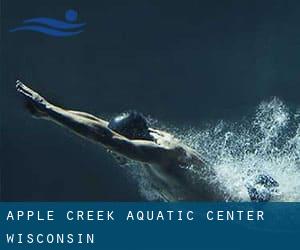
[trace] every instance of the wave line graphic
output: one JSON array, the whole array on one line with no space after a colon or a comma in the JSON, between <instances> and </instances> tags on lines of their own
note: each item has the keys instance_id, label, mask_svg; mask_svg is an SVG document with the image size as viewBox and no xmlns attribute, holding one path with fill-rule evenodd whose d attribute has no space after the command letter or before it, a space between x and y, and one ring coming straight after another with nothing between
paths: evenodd
<instances>
[{"instance_id":1,"label":"wave line graphic","mask_svg":"<svg viewBox=\"0 0 300 250\"><path fill-rule=\"evenodd\" d=\"M40 24L46 25L52 28L63 29L71 29L83 27L85 24L86 23L73 24L58 20L50 18L49 18L39 17L41 18L36 18L25 20L24 19L23 23L27 23Z\"/></svg>"},{"instance_id":2,"label":"wave line graphic","mask_svg":"<svg viewBox=\"0 0 300 250\"><path fill-rule=\"evenodd\" d=\"M41 26L37 26L31 25L33 26L24 26L18 27L14 29L13 29L9 32L13 32L25 30L38 32L53 36L60 37L71 36L76 35L84 31L82 30L69 32L56 30Z\"/></svg>"},{"instance_id":3,"label":"wave line graphic","mask_svg":"<svg viewBox=\"0 0 300 250\"><path fill-rule=\"evenodd\" d=\"M58 37L62 37L73 36L78 34L84 31L83 28L87 23L74 23L77 19L77 12L73 10L67 10L65 13L65 21L44 17L40 17L29 19L24 20L22 24L25 24L9 30L10 32L25 31L32 31L41 33L52 36Z\"/></svg>"}]
</instances>

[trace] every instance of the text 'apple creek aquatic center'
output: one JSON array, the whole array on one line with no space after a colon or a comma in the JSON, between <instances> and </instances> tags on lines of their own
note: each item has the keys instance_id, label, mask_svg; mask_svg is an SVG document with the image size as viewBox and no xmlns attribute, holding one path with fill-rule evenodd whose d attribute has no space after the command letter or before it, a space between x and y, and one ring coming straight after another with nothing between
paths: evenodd
<instances>
[{"instance_id":1,"label":"text 'apple creek aquatic center'","mask_svg":"<svg viewBox=\"0 0 300 250\"><path fill-rule=\"evenodd\" d=\"M79 210L75 211L69 210L63 215L67 221L113 221L117 220L136 221L189 221L205 219L211 221L226 221L243 220L254 221L264 220L264 212L261 210L256 211L252 210L209 210L201 214L196 211L191 210L187 211L175 210L168 210L164 211L160 210L134 211L130 210L125 214L121 216L112 210L89 210L85 211ZM30 221L34 220L41 221L54 221L56 216L55 211L49 210L44 212L28 210L29 211L18 210L20 211L8 211L6 217L6 221L10 222L19 221Z\"/></svg>"}]
</instances>

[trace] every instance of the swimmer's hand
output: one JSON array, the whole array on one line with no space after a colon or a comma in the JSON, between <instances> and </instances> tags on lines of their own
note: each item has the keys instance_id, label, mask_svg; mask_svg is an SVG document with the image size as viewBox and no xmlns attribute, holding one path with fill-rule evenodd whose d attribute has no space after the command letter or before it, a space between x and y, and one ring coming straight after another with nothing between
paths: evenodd
<instances>
[{"instance_id":1,"label":"swimmer's hand","mask_svg":"<svg viewBox=\"0 0 300 250\"><path fill-rule=\"evenodd\" d=\"M28 87L19 80L17 80L16 83L16 89L25 99L25 103L26 107L28 110L34 117L39 118L47 116L46 112L45 111L47 107L49 104L44 98L34 91Z\"/></svg>"}]
</instances>

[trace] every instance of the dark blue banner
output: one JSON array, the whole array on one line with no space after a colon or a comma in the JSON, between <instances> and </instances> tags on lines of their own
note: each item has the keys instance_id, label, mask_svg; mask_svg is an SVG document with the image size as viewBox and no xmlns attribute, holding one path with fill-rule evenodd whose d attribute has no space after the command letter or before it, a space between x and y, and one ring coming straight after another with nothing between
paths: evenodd
<instances>
[{"instance_id":1,"label":"dark blue banner","mask_svg":"<svg viewBox=\"0 0 300 250\"><path fill-rule=\"evenodd\" d=\"M35 248L46 249L285 249L297 243L297 239L300 232L300 203L152 203L123 203L117 202L111 203L97 202L75 203L37 202L31 203L27 202L17 203L0 203L0 223L1 230L0 249L31 249Z\"/></svg>"}]
</instances>

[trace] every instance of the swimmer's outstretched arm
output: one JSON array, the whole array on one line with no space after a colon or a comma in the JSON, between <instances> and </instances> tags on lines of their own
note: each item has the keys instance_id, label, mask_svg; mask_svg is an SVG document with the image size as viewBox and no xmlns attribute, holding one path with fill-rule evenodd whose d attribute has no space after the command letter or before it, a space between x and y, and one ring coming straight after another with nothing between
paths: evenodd
<instances>
[{"instance_id":1,"label":"swimmer's outstretched arm","mask_svg":"<svg viewBox=\"0 0 300 250\"><path fill-rule=\"evenodd\" d=\"M130 140L123 136L116 133L108 128L108 122L90 114L82 112L63 109L50 103L44 98L19 81L17 81L16 90L25 97L26 101L30 104L32 109L38 114L37 117L53 121L68 128L83 137L91 140L100 143L111 150L121 154L131 159L149 163L154 163L161 164L173 155L172 153L172 149L162 147L151 141L139 140Z\"/></svg>"}]
</instances>

